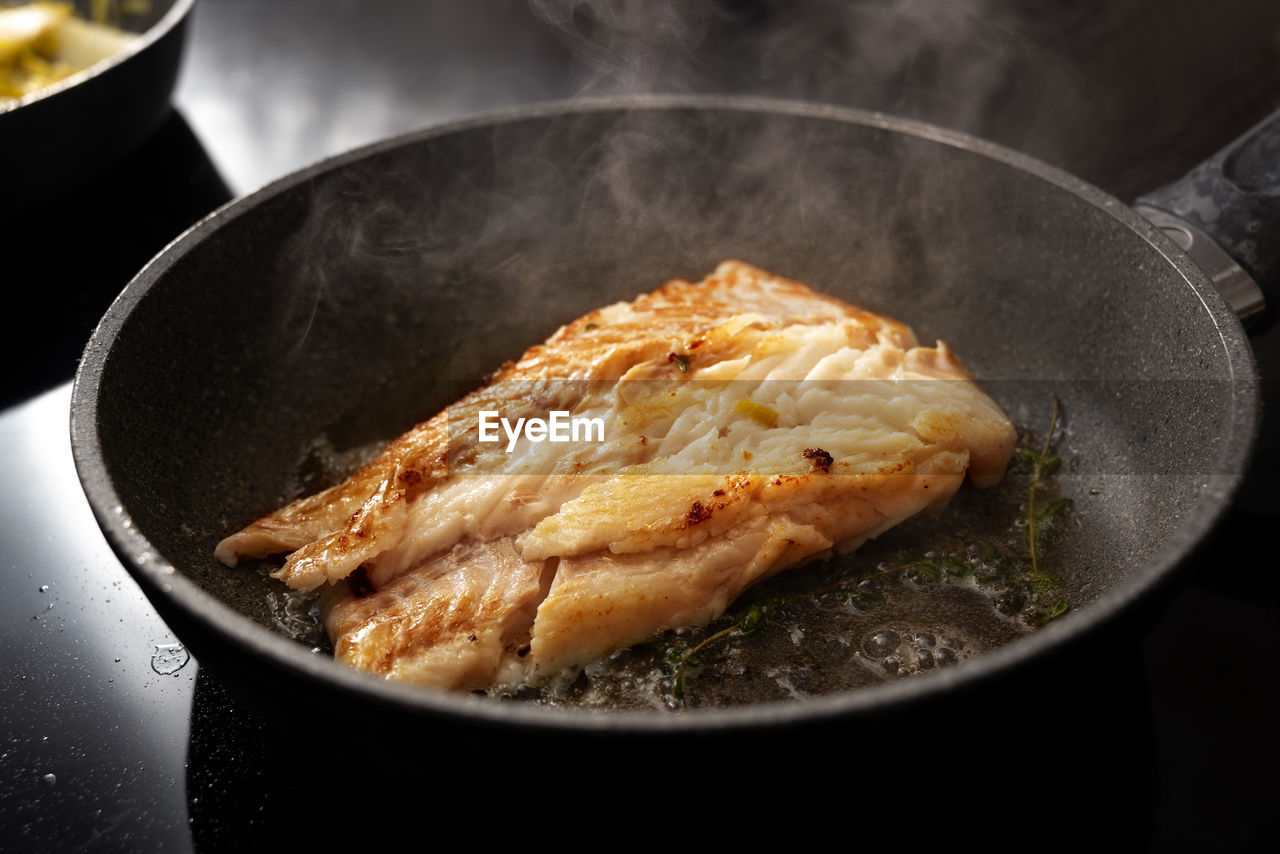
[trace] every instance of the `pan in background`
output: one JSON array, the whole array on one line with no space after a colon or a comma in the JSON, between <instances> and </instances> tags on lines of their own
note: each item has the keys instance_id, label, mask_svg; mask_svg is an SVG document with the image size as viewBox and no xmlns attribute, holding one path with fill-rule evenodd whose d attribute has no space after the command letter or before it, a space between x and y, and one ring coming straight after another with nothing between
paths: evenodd
<instances>
[{"instance_id":1,"label":"pan in background","mask_svg":"<svg viewBox=\"0 0 1280 854\"><path fill-rule=\"evenodd\" d=\"M225 208L178 240L138 276L108 313L86 353L73 396L73 445L85 490L109 540L163 617L201 661L270 718L301 730L384 725L435 743L443 731L489 745L542 735L665 735L768 731L900 714L1027 669L1045 673L1059 653L1130 617L1161 590L1228 505L1248 458L1257 412L1256 378L1242 329L1201 270L1131 209L1067 175L992 145L915 123L852 111L779 102L704 98L659 98L525 110L401 137L319 164ZM262 605L267 583L230 572L211 558L217 539L278 503L315 436L324 435L341 448L394 436L567 319L675 276L696 276L735 255L912 323L923 340L947 339L1021 424L1040 416L1049 390L1061 395L1081 468L1066 486L1078 507L1079 532L1061 543L1081 607L1041 631L948 671L813 700L682 715L595 714L501 704L387 684L317 656L267 628ZM299 708L324 708L322 720L296 715Z\"/></svg>"},{"instance_id":2,"label":"pan in background","mask_svg":"<svg viewBox=\"0 0 1280 854\"><path fill-rule=\"evenodd\" d=\"M0 197L0 223L41 215L127 154L157 129L167 115L183 49L186 23L195 0L152 0L143 10L123 16L120 27L141 34L128 47L84 70L18 100L0 105L0 162L5 170L5 191ZM79 0L73 5L85 15L93 4Z\"/></svg>"}]
</instances>

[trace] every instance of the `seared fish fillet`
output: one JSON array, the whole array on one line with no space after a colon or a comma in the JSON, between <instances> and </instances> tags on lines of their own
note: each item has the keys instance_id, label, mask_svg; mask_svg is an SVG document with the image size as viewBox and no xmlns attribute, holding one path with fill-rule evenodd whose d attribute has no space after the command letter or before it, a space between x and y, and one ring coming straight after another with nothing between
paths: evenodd
<instances>
[{"instance_id":1,"label":"seared fish fillet","mask_svg":"<svg viewBox=\"0 0 1280 854\"><path fill-rule=\"evenodd\" d=\"M221 541L215 554L224 562L290 551L276 577L298 590L326 586L322 610L339 659L374 673L448 689L476 689L534 679L648 639L666 628L707 623L720 615L743 590L784 569L857 546L910 516L949 499L967 475L980 486L1000 480L1016 437L1008 418L980 389L944 344L922 348L908 327L731 260L699 284L676 280L633 301L604 307L570 323L489 378L486 385L397 440L346 482L285 507ZM510 425L558 411L584 425L580 435L518 434Z\"/></svg>"}]
</instances>

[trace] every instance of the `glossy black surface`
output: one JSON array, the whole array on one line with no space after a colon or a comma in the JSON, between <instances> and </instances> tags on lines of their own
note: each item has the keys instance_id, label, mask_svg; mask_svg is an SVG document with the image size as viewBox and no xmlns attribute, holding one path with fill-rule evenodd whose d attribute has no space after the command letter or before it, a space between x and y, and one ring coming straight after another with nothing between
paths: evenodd
<instances>
[{"instance_id":1,"label":"glossy black surface","mask_svg":"<svg viewBox=\"0 0 1280 854\"><path fill-rule=\"evenodd\" d=\"M73 373L90 334L113 299L143 265L182 230L231 197L230 191L181 113L172 110L156 132L135 151L71 199L4 226L6 298L10 300L11 327L0 341L0 358L8 367L0 394L0 405L8 406L67 381Z\"/></svg>"},{"instance_id":2,"label":"glossy black surface","mask_svg":"<svg viewBox=\"0 0 1280 854\"><path fill-rule=\"evenodd\" d=\"M98 533L74 477L67 439L67 381L92 321L142 260L222 198L202 175L222 176L240 194L319 156L408 127L520 101L643 86L804 94L941 121L1044 156L1126 199L1175 174L1276 105L1277 8L1261 3L1218 4L1213 24L1206 4L1074 3L1070 12L1024 7L1011 27L983 26L1000 3L927 27L928 21L884 24L887 6L860 6L868 33L928 34L915 44L942 43L946 26L968 39L873 60L853 27L789 27L777 52L747 46L747 56L773 56L767 71L735 50L752 33L830 3L720 3L695 54L706 76L694 87L675 79L672 63L604 63L580 40L553 36L520 4L496 4L483 16L446 3L380 4L201 0L176 104L214 164L198 157L165 178L161 155L148 158L135 186L153 188L140 199L87 201L118 228L159 207L181 208L146 241L105 240L125 257L98 264L81 237L5 239L4 289L12 310L0 430L0 642L0 850L215 850L277 838L314 838L326 823L348 826L371 818L335 780L363 785L359 759L347 758L335 774L318 749L274 734L205 674L183 656ZM1277 503L1268 481L1254 480L1249 514L1236 513L1190 567L1188 582L1148 637L1097 656L1097 692L1050 714L1032 750L984 753L981 728L925 730L905 752L922 773L879 779L862 774L856 745L809 745L757 777L754 745L741 745L742 765L708 768L695 757L656 755L650 761L705 798L729 781L752 788L732 827L775 822L765 790L778 782L835 778L847 797L819 804L860 827L910 827L954 802L1006 803L1064 767L1078 773L1079 784L1055 783L1033 819L1044 837L1016 837L1030 845L1091 829L1125 797L1133 807L1126 835L1161 850L1272 851L1280 839L1274 803L1280 766L1279 596L1272 545ZM650 817L655 840L674 814L702 828L721 820L662 790L631 785L664 777L651 771L635 778L600 754L587 775L552 775L571 795L614 782L619 795L587 802ZM449 755L447 763L378 779L434 794L432 805L470 799L478 786L497 788L504 805L553 802L552 789L506 797L508 783L464 771L459 789L441 785L439 775L467 760ZM962 741L1005 773L987 773L978 787L925 761L943 740ZM968 56L1007 56L1027 73L1002 75L1006 91L974 108L956 96L983 83ZM395 753L394 738L381 733L335 733L338 751ZM1014 703L991 714L1037 725L1046 711ZM1275 333L1257 342L1265 378L1277 376ZM1001 811L978 812L975 833L998 841ZM16 288L43 300L35 312L20 311ZM1268 428L1261 453L1273 461L1277 441ZM863 61L832 70L839 55L862 55ZM292 823L319 803L323 819ZM800 50L833 41L840 50Z\"/></svg>"},{"instance_id":3,"label":"glossy black surface","mask_svg":"<svg viewBox=\"0 0 1280 854\"><path fill-rule=\"evenodd\" d=\"M196 668L106 546L87 505L81 500L65 434L70 387L64 385L0 415L0 440L3 444L4 586L0 639L4 662L0 699L4 743L0 749L0 846L8 850L68 850L81 845L113 847L128 839L145 848L180 846L186 837L186 797L182 781Z\"/></svg>"}]
</instances>

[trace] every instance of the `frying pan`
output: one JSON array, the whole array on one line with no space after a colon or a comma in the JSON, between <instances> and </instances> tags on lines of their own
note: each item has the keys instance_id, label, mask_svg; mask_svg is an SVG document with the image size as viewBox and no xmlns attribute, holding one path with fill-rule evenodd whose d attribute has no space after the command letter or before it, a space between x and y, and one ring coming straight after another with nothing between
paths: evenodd
<instances>
[{"instance_id":1,"label":"frying pan","mask_svg":"<svg viewBox=\"0 0 1280 854\"><path fill-rule=\"evenodd\" d=\"M79 476L106 537L167 623L200 660L251 705L295 735L394 729L398 743L501 745L526 753L543 739L736 736L882 720L945 696L975 697L1011 675L1048 669L1064 651L1124 624L1155 603L1230 503L1249 459L1258 412L1257 377L1242 325L1204 272L1167 236L1127 206L1069 175L990 143L919 123L841 108L756 99L667 96L547 105L487 116L402 136L315 165L223 208L181 236L139 274L112 306L89 343L73 390L72 439ZM357 673L273 631L263 605L270 583L214 561L215 542L303 488L300 464L320 436L340 450L395 436L449 402L493 368L590 308L632 297L673 276L695 277L736 256L913 325L922 340L944 339L1021 424L1043 420L1052 394L1067 413L1071 469L1061 488L1076 504L1073 527L1055 547L1071 574L1073 612L1037 631L950 669L806 700L663 714L536 707L422 690Z\"/></svg>"},{"instance_id":2,"label":"frying pan","mask_svg":"<svg viewBox=\"0 0 1280 854\"><path fill-rule=\"evenodd\" d=\"M35 209L58 203L108 168L153 132L168 113L182 53L187 19L196 0L153 0L143 11L126 13L118 26L141 35L123 50L44 89L0 106L0 162L6 165L5 192L0 197L0 223L32 215ZM74 3L80 14L88 14L90 2Z\"/></svg>"}]
</instances>

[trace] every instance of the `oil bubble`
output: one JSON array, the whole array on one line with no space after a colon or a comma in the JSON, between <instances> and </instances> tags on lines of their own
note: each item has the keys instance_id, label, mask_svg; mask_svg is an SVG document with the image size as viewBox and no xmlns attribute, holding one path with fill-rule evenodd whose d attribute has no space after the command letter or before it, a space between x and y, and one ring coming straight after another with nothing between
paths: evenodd
<instances>
[{"instance_id":1,"label":"oil bubble","mask_svg":"<svg viewBox=\"0 0 1280 854\"><path fill-rule=\"evenodd\" d=\"M877 657L884 656L898 648L900 641L900 636L892 630L886 630L873 635L868 644L868 653Z\"/></svg>"},{"instance_id":2,"label":"oil bubble","mask_svg":"<svg viewBox=\"0 0 1280 854\"><path fill-rule=\"evenodd\" d=\"M897 624L878 628L864 643L864 649L868 657L878 661L885 672L891 675L902 676L918 675L941 666L950 665L969 657L973 653L958 651L967 645L952 628L914 626Z\"/></svg>"}]
</instances>

